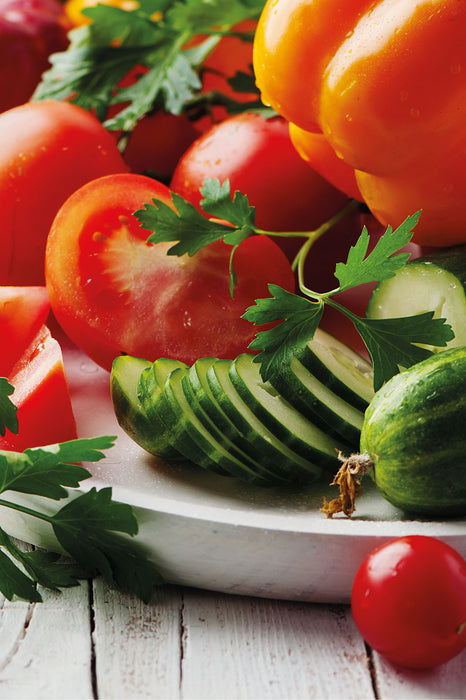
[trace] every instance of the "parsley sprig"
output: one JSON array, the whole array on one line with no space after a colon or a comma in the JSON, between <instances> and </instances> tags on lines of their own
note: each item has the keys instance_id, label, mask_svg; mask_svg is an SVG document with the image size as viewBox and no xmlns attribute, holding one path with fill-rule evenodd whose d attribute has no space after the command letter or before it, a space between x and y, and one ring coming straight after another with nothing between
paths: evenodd
<instances>
[{"instance_id":1,"label":"parsley sprig","mask_svg":"<svg viewBox=\"0 0 466 700\"><path fill-rule=\"evenodd\" d=\"M108 129L131 132L138 120L147 113L160 108L178 115L184 110L199 117L202 106L206 111L214 104L222 104L232 112L261 106L260 98L244 105L222 95L201 95L201 66L206 57L225 34L231 34L252 42L252 34L235 32L231 28L241 20L258 17L264 5L264 0L140 0L136 9L128 10L100 4L82 11L93 21L89 24L75 29L69 33L70 43L66 51L54 54L50 59L52 66L44 75L34 95L35 100L53 99L60 100L68 99L88 110L92 110ZM235 88L258 93L251 76L236 75ZM123 87L121 81L133 70L135 83ZM121 109L116 116L108 117L108 110L113 105L121 105ZM190 39L202 36L203 40L195 46Z\"/></svg>"},{"instance_id":2,"label":"parsley sprig","mask_svg":"<svg viewBox=\"0 0 466 700\"><path fill-rule=\"evenodd\" d=\"M237 191L231 196L229 181L222 183L215 179L207 179L201 189L203 210L213 218L209 219L178 195L172 194L175 210L158 200L153 200L135 213L142 226L152 232L148 238L152 243L172 241L176 243L167 252L173 255L193 255L202 247L221 238L232 247L230 270L230 289L233 294L236 281L234 270L234 253L240 243L250 235L263 234L274 236L303 236L304 242L293 263L298 273L299 294L291 293L274 284L269 285L270 297L256 300L255 305L248 308L243 317L256 325L274 323L273 327L258 332L249 347L258 352L254 360L260 364L261 376L265 382L279 372L283 363L289 364L296 351L312 339L319 324L326 305L334 307L351 320L365 343L373 365L375 390L399 371L399 367L408 367L429 356L433 352L422 345L441 347L454 337L453 329L441 318L434 318L434 311L408 317L383 319L361 318L337 302L334 298L338 293L369 282L378 282L391 277L408 261L409 253L399 252L410 240L421 213L415 213L394 230L389 226L368 254L370 238L366 226L350 250L346 262L338 262L334 271L339 286L325 293L317 293L306 286L304 276L304 263L313 243L346 213L347 208L313 232L267 232L255 226L255 208L249 205L247 196Z\"/></svg>"},{"instance_id":3,"label":"parsley sprig","mask_svg":"<svg viewBox=\"0 0 466 700\"><path fill-rule=\"evenodd\" d=\"M15 597L34 602L42 600L37 585L54 590L78 584L79 579L101 574L109 585L138 596L146 602L151 598L155 586L163 582L155 566L131 538L138 533L138 522L131 506L112 500L112 490L108 487L98 490L94 488L68 500L63 507L51 512L49 503L69 497L68 488L75 488L92 475L79 462L97 462L105 456L102 451L111 448L115 439L112 435L93 438L79 439L59 444L27 449L23 452L0 450L0 495L9 494L4 498L0 498L0 508L9 508L49 524L62 550L72 559L65 560L56 553L39 550L25 552L19 549L4 529L0 527L0 592L10 600ZM4 435L7 428L17 433L16 408L9 398L13 387L2 377L0 383L0 433ZM38 498L41 509L33 507L14 494L24 494Z\"/></svg>"}]
</instances>

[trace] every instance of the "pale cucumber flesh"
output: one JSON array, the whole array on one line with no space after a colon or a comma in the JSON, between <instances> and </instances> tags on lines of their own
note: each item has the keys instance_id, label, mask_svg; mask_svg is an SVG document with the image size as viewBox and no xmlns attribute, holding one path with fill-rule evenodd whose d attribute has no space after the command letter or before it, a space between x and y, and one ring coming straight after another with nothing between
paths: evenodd
<instances>
[{"instance_id":1,"label":"pale cucumber flesh","mask_svg":"<svg viewBox=\"0 0 466 700\"><path fill-rule=\"evenodd\" d=\"M428 260L419 259L411 262L399 270L395 276L378 284L371 296L367 309L366 315L370 318L394 318L414 315L433 310L435 318L444 318L452 327L456 337L448 343L447 347L454 347L466 345L466 298L464 284L455 274ZM445 348L430 346L429 349L437 352Z\"/></svg>"}]
</instances>

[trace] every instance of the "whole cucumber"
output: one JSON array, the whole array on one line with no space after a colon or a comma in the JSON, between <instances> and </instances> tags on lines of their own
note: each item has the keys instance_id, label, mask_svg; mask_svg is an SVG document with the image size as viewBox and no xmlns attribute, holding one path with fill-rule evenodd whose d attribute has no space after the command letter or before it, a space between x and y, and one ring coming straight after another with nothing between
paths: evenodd
<instances>
[{"instance_id":1,"label":"whole cucumber","mask_svg":"<svg viewBox=\"0 0 466 700\"><path fill-rule=\"evenodd\" d=\"M329 516L342 511L350 516L354 509L354 499L359 495L361 474L368 472L372 476L381 495L396 507L416 516L432 518L458 517L466 515L466 346L448 349L429 358L396 375L377 392L366 411L361 433L360 455L352 455L345 462L333 482L340 485L340 498L324 505L323 511ZM352 484L348 490L347 484L352 479Z\"/></svg>"}]
</instances>

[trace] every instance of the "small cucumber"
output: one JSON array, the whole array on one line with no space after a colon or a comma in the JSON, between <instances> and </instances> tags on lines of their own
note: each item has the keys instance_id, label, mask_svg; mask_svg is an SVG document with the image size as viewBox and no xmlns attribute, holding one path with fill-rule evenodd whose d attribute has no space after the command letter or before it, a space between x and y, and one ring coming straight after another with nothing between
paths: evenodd
<instances>
[{"instance_id":1,"label":"small cucumber","mask_svg":"<svg viewBox=\"0 0 466 700\"><path fill-rule=\"evenodd\" d=\"M447 347L466 345L466 246L459 246L439 251L410 261L392 277L379 283L374 290L369 301L366 314L370 318L392 318L408 316L429 311L435 311L435 316L445 318L455 332L455 338L449 342ZM435 351L442 350L445 348L429 348Z\"/></svg>"},{"instance_id":2,"label":"small cucumber","mask_svg":"<svg viewBox=\"0 0 466 700\"><path fill-rule=\"evenodd\" d=\"M180 453L173 448L166 434L165 424L161 424L157 418L149 418L137 393L138 383L142 372L151 368L152 363L140 358L123 355L114 359L110 377L110 389L115 415L120 426L133 440L149 453L168 459L181 459Z\"/></svg>"},{"instance_id":3,"label":"small cucumber","mask_svg":"<svg viewBox=\"0 0 466 700\"><path fill-rule=\"evenodd\" d=\"M394 505L406 512L420 517L439 518L464 516L466 512L466 347L462 346L438 353L394 376L375 395L366 412L361 434L360 455L351 455L338 474L335 482L343 486L347 476L367 471L373 478L382 496ZM339 505L345 504L345 493L340 492L340 502L335 510L331 502L323 507L329 516L340 510L352 514Z\"/></svg>"}]
</instances>

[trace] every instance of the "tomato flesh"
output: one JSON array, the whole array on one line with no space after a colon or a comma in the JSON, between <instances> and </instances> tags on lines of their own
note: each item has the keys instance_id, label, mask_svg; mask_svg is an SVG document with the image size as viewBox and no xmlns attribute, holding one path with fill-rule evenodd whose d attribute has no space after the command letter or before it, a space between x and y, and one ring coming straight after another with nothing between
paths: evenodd
<instances>
[{"instance_id":1,"label":"tomato flesh","mask_svg":"<svg viewBox=\"0 0 466 700\"><path fill-rule=\"evenodd\" d=\"M27 448L67 441L77 437L76 426L64 368L61 348L57 340L52 337L47 326L42 326L34 339L13 367L8 377L9 383L15 388L10 398L17 408L19 430L17 435L7 430L5 436L0 438L0 449L22 451Z\"/></svg>"},{"instance_id":2,"label":"tomato flesh","mask_svg":"<svg viewBox=\"0 0 466 700\"><path fill-rule=\"evenodd\" d=\"M142 228L133 213L156 198L173 207L169 189L153 179L138 174L120 174L100 178L84 186L68 199L56 217L48 239L46 262L47 287L52 308L58 321L71 340L104 368L110 369L115 356L125 353L151 360L167 356L190 363L202 356L234 357L247 349L256 332L255 326L240 317L256 298L269 296L268 283L273 282L291 291L294 287L294 277L286 256L274 242L262 235L248 239L239 246L234 257L237 285L233 300L229 291L229 259L231 248L221 241L211 243L193 256L167 255L172 243L147 244L149 232Z\"/></svg>"},{"instance_id":3,"label":"tomato flesh","mask_svg":"<svg viewBox=\"0 0 466 700\"><path fill-rule=\"evenodd\" d=\"M0 324L2 341L0 345L0 375L7 377L16 361L26 349L47 319L50 308L46 287L0 287Z\"/></svg>"},{"instance_id":4,"label":"tomato flesh","mask_svg":"<svg viewBox=\"0 0 466 700\"><path fill-rule=\"evenodd\" d=\"M466 648L466 562L456 550L438 539L424 536L406 536L389 542L375 550L364 560L355 577L353 584L351 602L354 620L361 634L373 648L395 664L413 668L426 668L447 662Z\"/></svg>"}]
</instances>

